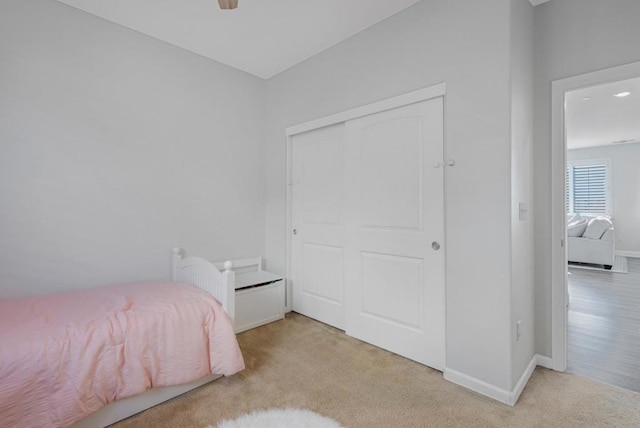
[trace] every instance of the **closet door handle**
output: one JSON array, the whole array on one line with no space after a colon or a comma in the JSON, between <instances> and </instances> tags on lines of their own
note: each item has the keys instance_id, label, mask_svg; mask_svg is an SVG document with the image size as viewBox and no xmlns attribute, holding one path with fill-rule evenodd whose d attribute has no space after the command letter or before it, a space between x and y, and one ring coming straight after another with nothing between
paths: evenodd
<instances>
[{"instance_id":1,"label":"closet door handle","mask_svg":"<svg viewBox=\"0 0 640 428\"><path fill-rule=\"evenodd\" d=\"M292 231L293 236L294 235L298 235L296 234L298 233L296 228L295 227Z\"/></svg>"},{"instance_id":2,"label":"closet door handle","mask_svg":"<svg viewBox=\"0 0 640 428\"><path fill-rule=\"evenodd\" d=\"M432 246L431 244L433 250L438 251L440 248L440 244L436 241L432 242Z\"/></svg>"}]
</instances>

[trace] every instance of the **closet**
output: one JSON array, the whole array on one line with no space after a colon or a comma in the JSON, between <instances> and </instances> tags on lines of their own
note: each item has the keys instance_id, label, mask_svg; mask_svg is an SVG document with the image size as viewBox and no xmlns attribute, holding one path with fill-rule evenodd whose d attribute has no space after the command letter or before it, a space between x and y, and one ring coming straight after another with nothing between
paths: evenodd
<instances>
[{"instance_id":1,"label":"closet","mask_svg":"<svg viewBox=\"0 0 640 428\"><path fill-rule=\"evenodd\" d=\"M290 211L289 278L292 289L292 310L344 330L349 335L434 368L444 370L445 336L445 264L444 231L443 92L437 96L388 108L389 103L383 103L322 121L289 131L289 205Z\"/></svg>"}]
</instances>

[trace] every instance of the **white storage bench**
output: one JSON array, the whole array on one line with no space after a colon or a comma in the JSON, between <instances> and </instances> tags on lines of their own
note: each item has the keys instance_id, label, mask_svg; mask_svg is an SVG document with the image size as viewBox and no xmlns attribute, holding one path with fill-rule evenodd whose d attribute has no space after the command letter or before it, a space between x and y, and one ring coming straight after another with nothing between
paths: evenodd
<instances>
[{"instance_id":1,"label":"white storage bench","mask_svg":"<svg viewBox=\"0 0 640 428\"><path fill-rule=\"evenodd\" d=\"M263 262L262 257L232 260L233 270L235 274L235 305L234 328L236 333L244 331L272 322L283 319L285 299L284 294L284 282L282 276L263 270ZM218 269L223 270L224 262L215 264Z\"/></svg>"}]
</instances>

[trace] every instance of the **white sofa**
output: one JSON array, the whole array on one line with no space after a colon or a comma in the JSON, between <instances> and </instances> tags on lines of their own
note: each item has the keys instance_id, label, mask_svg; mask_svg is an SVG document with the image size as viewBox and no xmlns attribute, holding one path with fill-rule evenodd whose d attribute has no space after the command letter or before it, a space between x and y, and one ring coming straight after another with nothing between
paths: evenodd
<instances>
[{"instance_id":1,"label":"white sofa","mask_svg":"<svg viewBox=\"0 0 640 428\"><path fill-rule=\"evenodd\" d=\"M603 265L606 269L610 269L613 265L615 256L615 233L612 221L609 217L603 216L593 217L576 215L568 219L568 236L567 245L569 262L576 262Z\"/></svg>"}]
</instances>

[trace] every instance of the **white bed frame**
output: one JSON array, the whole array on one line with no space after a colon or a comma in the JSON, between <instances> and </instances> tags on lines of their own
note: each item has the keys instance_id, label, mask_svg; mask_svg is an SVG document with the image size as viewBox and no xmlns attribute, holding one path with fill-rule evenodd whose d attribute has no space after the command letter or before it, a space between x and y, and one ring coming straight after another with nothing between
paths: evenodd
<instances>
[{"instance_id":1,"label":"white bed frame","mask_svg":"<svg viewBox=\"0 0 640 428\"><path fill-rule=\"evenodd\" d=\"M222 272L213 263L198 257L183 258L183 250L175 246L172 251L171 276L172 281L191 284L212 294L220 303L233 320L235 311L235 274L233 270L233 264L230 260L222 263ZM73 425L77 428L88 428L105 427L201 386L221 377L223 375L212 374L187 384L173 386L154 388L136 396L125 398L109 404L86 418Z\"/></svg>"},{"instance_id":2,"label":"white bed frame","mask_svg":"<svg viewBox=\"0 0 640 428\"><path fill-rule=\"evenodd\" d=\"M235 280L234 263L230 261L226 261L220 264L220 270L211 262L199 257L193 257L183 258L183 249L176 247L172 251L172 261L171 280L175 282L181 282L194 285L203 290L208 292L215 297L231 318L235 319Z\"/></svg>"}]
</instances>

